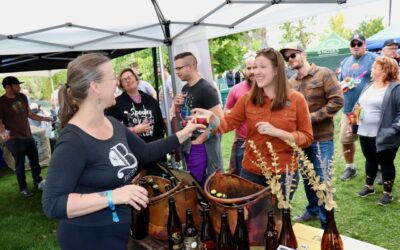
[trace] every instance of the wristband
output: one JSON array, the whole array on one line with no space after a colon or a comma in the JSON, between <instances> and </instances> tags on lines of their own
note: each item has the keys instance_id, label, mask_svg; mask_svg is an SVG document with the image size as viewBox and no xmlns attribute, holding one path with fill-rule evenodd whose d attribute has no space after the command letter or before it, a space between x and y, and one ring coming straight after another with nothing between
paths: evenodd
<instances>
[{"instance_id":1,"label":"wristband","mask_svg":"<svg viewBox=\"0 0 400 250\"><path fill-rule=\"evenodd\" d=\"M105 193L107 193L108 205L112 213L112 216L113 222L119 222L119 219L115 209L115 206L112 200L112 195L111 197L112 192L113 191L109 190Z\"/></svg>"},{"instance_id":2,"label":"wristband","mask_svg":"<svg viewBox=\"0 0 400 250\"><path fill-rule=\"evenodd\" d=\"M213 131L217 126L219 121L218 116L214 115L214 122L213 124L209 123L208 129L209 127L210 131L208 135L208 139L210 139L210 137Z\"/></svg>"}]
</instances>

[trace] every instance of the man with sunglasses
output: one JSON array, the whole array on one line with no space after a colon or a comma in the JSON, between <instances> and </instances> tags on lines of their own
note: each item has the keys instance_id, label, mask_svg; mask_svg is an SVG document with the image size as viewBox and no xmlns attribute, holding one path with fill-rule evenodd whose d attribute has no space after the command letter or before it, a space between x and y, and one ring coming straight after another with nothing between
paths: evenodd
<instances>
[{"instance_id":1,"label":"man with sunglasses","mask_svg":"<svg viewBox=\"0 0 400 250\"><path fill-rule=\"evenodd\" d=\"M351 116L354 107L363 89L371 79L371 69L377 55L366 51L366 45L364 36L360 33L356 33L351 37L350 46L351 55L343 60L340 65L340 73L339 77L341 81L341 85L344 95L344 104L343 113L341 118L340 139L346 165L345 169L341 177L341 180L346 181L356 176L356 169L354 164L355 146L355 142L358 137L356 131L353 131L352 127Z\"/></svg>"},{"instance_id":2,"label":"man with sunglasses","mask_svg":"<svg viewBox=\"0 0 400 250\"><path fill-rule=\"evenodd\" d=\"M329 177L329 165L333 155L334 149L333 136L334 138L334 123L333 118L343 105L343 95L338 81L334 72L325 67L320 67L314 64L310 64L306 57L306 53L302 46L292 43L287 45L280 51L290 68L297 70L297 73L292 76L289 80L289 84L296 90L303 94L307 102L311 117L314 139L313 144L304 150L309 160L313 163L315 172L319 175L321 181ZM315 191L309 185L307 176L303 176L305 192L308 200L308 204L304 213L294 218L297 221L306 221L319 218L323 228L326 223L326 212L323 205L318 207L318 198Z\"/></svg>"}]
</instances>

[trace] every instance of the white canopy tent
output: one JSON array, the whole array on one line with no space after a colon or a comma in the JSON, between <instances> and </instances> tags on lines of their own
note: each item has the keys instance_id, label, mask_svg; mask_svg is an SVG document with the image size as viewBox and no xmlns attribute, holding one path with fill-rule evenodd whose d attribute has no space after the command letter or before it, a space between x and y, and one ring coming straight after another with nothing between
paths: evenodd
<instances>
[{"instance_id":1,"label":"white canopy tent","mask_svg":"<svg viewBox=\"0 0 400 250\"><path fill-rule=\"evenodd\" d=\"M61 54L67 52L103 50L114 50L151 47L157 47L164 44L180 44L212 38L242 31L318 14L326 13L371 1L361 0L348 0L345 5L346 0L215 0L144 0L84 1L76 0L62 1L40 0L35 1L23 0L12 0L3 5L3 11L0 17L0 57L0 68L5 65L12 65L29 60L33 60L42 58L68 61L72 58L63 58Z\"/></svg>"},{"instance_id":2,"label":"white canopy tent","mask_svg":"<svg viewBox=\"0 0 400 250\"><path fill-rule=\"evenodd\" d=\"M192 0L119 0L109 1L73 0L63 1L41 0L32 1L26 0L12 0L3 5L3 11L0 17L0 72L58 68L63 67L79 53L101 50L105 51L110 57L114 57L120 50L129 49L155 47L167 45L169 57L172 63L172 43L178 45L212 38L270 25L335 11L345 8L367 3L373 0ZM173 66L171 64L171 74L175 93L176 92ZM12 68L18 66L18 70Z\"/></svg>"}]
</instances>

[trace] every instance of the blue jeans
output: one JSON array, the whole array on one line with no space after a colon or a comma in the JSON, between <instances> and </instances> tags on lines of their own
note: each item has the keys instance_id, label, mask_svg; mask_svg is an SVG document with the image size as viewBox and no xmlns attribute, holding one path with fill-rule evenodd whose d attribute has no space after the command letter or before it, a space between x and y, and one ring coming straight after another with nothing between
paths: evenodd
<instances>
[{"instance_id":1,"label":"blue jeans","mask_svg":"<svg viewBox=\"0 0 400 250\"><path fill-rule=\"evenodd\" d=\"M313 143L310 147L304 150L309 160L313 163L315 172L320 177L321 183L324 179L324 171L326 176L330 176L329 173L330 169L329 167L329 163L332 159L334 150L334 146L333 141L325 141L323 142L317 142ZM322 227L324 229L326 222L326 213L324 205L318 206L318 198L315 192L309 184L307 176L303 176L305 193L306 193L308 204L306 208L309 213L316 216L319 215ZM319 157L319 153L320 155L320 160Z\"/></svg>"},{"instance_id":2,"label":"blue jeans","mask_svg":"<svg viewBox=\"0 0 400 250\"><path fill-rule=\"evenodd\" d=\"M231 151L230 161L229 168L229 173L233 174L240 175L242 168L242 163L244 152L244 148L242 148L243 145L245 141L244 139L236 139L233 143Z\"/></svg>"},{"instance_id":3,"label":"blue jeans","mask_svg":"<svg viewBox=\"0 0 400 250\"><path fill-rule=\"evenodd\" d=\"M33 138L27 139L11 139L6 142L6 146L13 156L15 161L15 171L19 187L21 191L27 187L25 172L25 156L27 156L29 160L31 168L31 172L34 182L37 184L41 182L42 178L40 175L41 173L41 169L39 163L39 157L37 148L35 142Z\"/></svg>"}]
</instances>

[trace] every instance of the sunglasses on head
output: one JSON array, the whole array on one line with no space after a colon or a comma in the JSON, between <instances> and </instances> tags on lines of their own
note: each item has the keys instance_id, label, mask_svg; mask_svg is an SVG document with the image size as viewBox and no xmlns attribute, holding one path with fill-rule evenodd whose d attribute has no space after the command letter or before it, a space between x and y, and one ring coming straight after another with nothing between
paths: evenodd
<instances>
[{"instance_id":1,"label":"sunglasses on head","mask_svg":"<svg viewBox=\"0 0 400 250\"><path fill-rule=\"evenodd\" d=\"M285 56L284 58L286 62L289 62L290 58L292 59L296 58L296 57L298 53L299 52L295 52L289 55L290 56Z\"/></svg>"},{"instance_id":2,"label":"sunglasses on head","mask_svg":"<svg viewBox=\"0 0 400 250\"><path fill-rule=\"evenodd\" d=\"M362 47L363 45L363 43L359 41L352 41L350 44L350 45L352 48L357 47Z\"/></svg>"}]
</instances>

